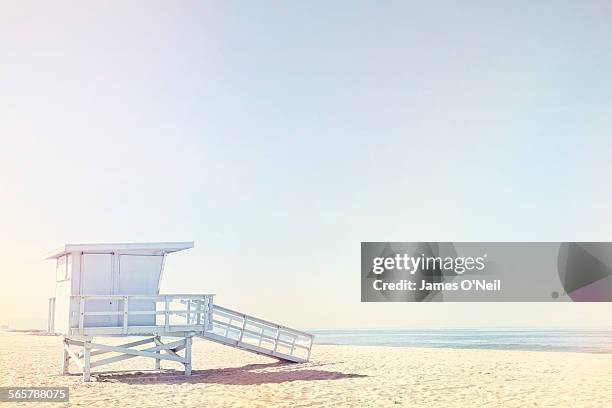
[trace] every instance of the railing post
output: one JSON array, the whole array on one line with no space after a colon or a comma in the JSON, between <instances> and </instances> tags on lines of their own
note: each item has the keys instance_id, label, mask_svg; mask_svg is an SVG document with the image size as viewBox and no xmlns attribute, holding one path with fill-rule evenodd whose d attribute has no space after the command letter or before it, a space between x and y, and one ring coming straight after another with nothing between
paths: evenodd
<instances>
[{"instance_id":1,"label":"railing post","mask_svg":"<svg viewBox=\"0 0 612 408\"><path fill-rule=\"evenodd\" d=\"M124 301L123 316L124 314L123 321L123 328L124 334L127 334L128 330L128 315L129 311L128 300L128 296L124 296Z\"/></svg>"},{"instance_id":2,"label":"railing post","mask_svg":"<svg viewBox=\"0 0 612 408\"><path fill-rule=\"evenodd\" d=\"M189 298L187 301L187 325L190 325L191 323L191 319L190 321L191 316L191 312L190 314L191 308L191 301Z\"/></svg>"},{"instance_id":3,"label":"railing post","mask_svg":"<svg viewBox=\"0 0 612 408\"><path fill-rule=\"evenodd\" d=\"M280 336L281 329L280 326L277 325L277 332L275 338L275 342L273 352L277 352L278 343Z\"/></svg>"},{"instance_id":4,"label":"railing post","mask_svg":"<svg viewBox=\"0 0 612 408\"><path fill-rule=\"evenodd\" d=\"M197 325L200 325L201 323L201 308L202 310L201 303L202 303L201 300L199 300L196 302L197 308L196 307L197 319Z\"/></svg>"},{"instance_id":5,"label":"railing post","mask_svg":"<svg viewBox=\"0 0 612 408\"><path fill-rule=\"evenodd\" d=\"M293 353L295 349L295 344L297 337L296 335L293 335L292 344L289 355L293 355Z\"/></svg>"},{"instance_id":6,"label":"railing post","mask_svg":"<svg viewBox=\"0 0 612 408\"><path fill-rule=\"evenodd\" d=\"M169 331L169 300L167 296L165 296L165 330L168 331Z\"/></svg>"},{"instance_id":7,"label":"railing post","mask_svg":"<svg viewBox=\"0 0 612 408\"><path fill-rule=\"evenodd\" d=\"M79 324L79 334L83 334L84 323L84 319L85 299L82 295L80 298L79 311L80 309Z\"/></svg>"},{"instance_id":8,"label":"railing post","mask_svg":"<svg viewBox=\"0 0 612 408\"><path fill-rule=\"evenodd\" d=\"M310 343L308 348L308 352L307 355L306 360L309 361L311 353L312 345L313 347L313 337L310 337Z\"/></svg>"},{"instance_id":9,"label":"railing post","mask_svg":"<svg viewBox=\"0 0 612 408\"><path fill-rule=\"evenodd\" d=\"M261 345L263 338L264 333L264 329L265 328L261 327L261 330L259 338L258 346L262 346Z\"/></svg>"},{"instance_id":10,"label":"railing post","mask_svg":"<svg viewBox=\"0 0 612 408\"><path fill-rule=\"evenodd\" d=\"M243 316L243 321L242 328L238 342L239 341L240 343L243 339L244 333L246 328L247 320L246 316L244 314Z\"/></svg>"},{"instance_id":11,"label":"railing post","mask_svg":"<svg viewBox=\"0 0 612 408\"><path fill-rule=\"evenodd\" d=\"M209 330L213 330L213 316L214 312L213 297L211 296L206 296L205 312L205 321L206 329Z\"/></svg>"},{"instance_id":12,"label":"railing post","mask_svg":"<svg viewBox=\"0 0 612 408\"><path fill-rule=\"evenodd\" d=\"M226 330L225 333L225 337L229 337L228 336L231 326L233 319L234 318L230 318L228 323L227 324Z\"/></svg>"}]
</instances>

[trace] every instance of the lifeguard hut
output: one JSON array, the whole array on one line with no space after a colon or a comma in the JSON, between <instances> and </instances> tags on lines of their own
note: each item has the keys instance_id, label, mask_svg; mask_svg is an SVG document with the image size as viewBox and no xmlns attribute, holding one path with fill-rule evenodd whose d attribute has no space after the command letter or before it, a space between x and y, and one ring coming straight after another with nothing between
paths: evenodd
<instances>
[{"instance_id":1,"label":"lifeguard hut","mask_svg":"<svg viewBox=\"0 0 612 408\"><path fill-rule=\"evenodd\" d=\"M148 357L155 360L155 368L160 369L161 360L175 361L184 365L185 376L191 375L191 353L193 337L199 337L244 350L292 362L305 362L309 360L313 339L313 335L216 305L212 294L160 294L160 285L167 254L194 247L192 242L172 242L166 243L67 244L46 257L56 261L56 282L55 297L49 299L48 332L63 334L63 355L61 373L67 374L71 360L81 369L84 381L89 381L92 368L136 357ZM94 337L114 337L140 336L145 338L117 346L94 342ZM118 355L92 361L92 357L114 352ZM162 337L173 337L179 340L163 343Z\"/></svg>"}]
</instances>

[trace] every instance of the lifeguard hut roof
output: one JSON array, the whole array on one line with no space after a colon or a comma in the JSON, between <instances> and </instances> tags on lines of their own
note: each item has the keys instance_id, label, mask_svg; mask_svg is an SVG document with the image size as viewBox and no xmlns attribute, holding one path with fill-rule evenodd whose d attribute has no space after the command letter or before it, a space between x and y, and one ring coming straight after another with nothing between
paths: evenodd
<instances>
[{"instance_id":1,"label":"lifeguard hut roof","mask_svg":"<svg viewBox=\"0 0 612 408\"><path fill-rule=\"evenodd\" d=\"M47 255L45 259L54 259L71 252L85 252L100 253L118 251L130 251L146 253L170 253L193 248L194 242L160 242L158 243L114 243L92 244L66 244Z\"/></svg>"}]
</instances>

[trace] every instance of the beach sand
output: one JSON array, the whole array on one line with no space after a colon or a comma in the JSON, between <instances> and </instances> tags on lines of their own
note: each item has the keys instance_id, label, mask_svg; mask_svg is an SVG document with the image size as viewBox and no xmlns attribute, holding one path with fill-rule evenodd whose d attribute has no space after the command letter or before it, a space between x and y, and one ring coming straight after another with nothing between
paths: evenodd
<instances>
[{"instance_id":1,"label":"beach sand","mask_svg":"<svg viewBox=\"0 0 612 408\"><path fill-rule=\"evenodd\" d=\"M79 374L60 376L61 337L0 333L0 386L69 386L71 403L0 403L6 407L17 406L160 407L164 406L263 407L375 406L386 407L612 407L612 355L580 353L373 347L314 345L311 362L303 364L288 364L205 341L193 341L193 377L184 377L178 364L162 361L162 372L133 370L147 370L153 367L153 359L133 358L100 369L124 371L111 373L93 371L91 383L82 383ZM71 363L71 372L76 373L77 368ZM126 339L114 339L115 344Z\"/></svg>"}]
</instances>

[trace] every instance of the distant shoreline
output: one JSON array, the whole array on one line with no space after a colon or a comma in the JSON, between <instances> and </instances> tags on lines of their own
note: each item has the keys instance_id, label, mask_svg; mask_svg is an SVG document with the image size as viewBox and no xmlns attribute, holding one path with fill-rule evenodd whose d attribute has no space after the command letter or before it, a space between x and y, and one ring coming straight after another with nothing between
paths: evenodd
<instances>
[{"instance_id":1,"label":"distant shoreline","mask_svg":"<svg viewBox=\"0 0 612 408\"><path fill-rule=\"evenodd\" d=\"M406 347L446 349L488 350L564 352L606 354L612 353L612 328L501 328L491 329L477 328L465 329L422 329L402 330L398 329L376 330L345 330L313 329L309 330L315 335L315 344L372 346L391 347Z\"/></svg>"}]
</instances>

